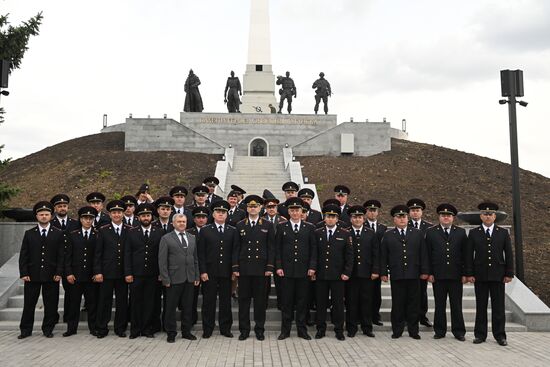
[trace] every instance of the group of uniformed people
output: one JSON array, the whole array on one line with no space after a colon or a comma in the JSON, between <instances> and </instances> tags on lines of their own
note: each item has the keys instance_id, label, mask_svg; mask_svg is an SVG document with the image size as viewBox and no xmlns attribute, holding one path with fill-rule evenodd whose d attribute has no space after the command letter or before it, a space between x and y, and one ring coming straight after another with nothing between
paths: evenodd
<instances>
[{"instance_id":1,"label":"group of uniformed people","mask_svg":"<svg viewBox=\"0 0 550 367\"><path fill-rule=\"evenodd\" d=\"M115 300L114 333L124 338L130 322L129 338L154 337L155 332L166 331L168 342L174 342L177 334L176 309L180 308L182 338L196 340L190 329L196 323L199 288L202 292L202 338L209 338L215 329L216 301L218 305L218 324L221 335L232 337L231 298L238 298L239 340L246 340L251 333L250 308L252 302L255 337L264 340L264 328L272 277L275 285L277 304L282 313L280 340L289 338L293 320L299 337L310 341L307 325L316 325L316 340L325 337L329 312L337 340L355 336L359 328L367 336L374 337L373 324L380 325L381 283L391 279L391 316L392 338L400 338L406 327L410 337L420 340L419 325L433 326L427 318L427 282L432 283L435 302L434 339L444 338L447 331L446 304L449 298L451 313L451 332L457 340L464 341L466 332L462 312L463 284L469 282L475 285L476 302L475 343L485 342L487 335L487 304L490 295L492 308L492 334L500 345L506 345L504 297L504 285L513 278L513 257L509 233L495 224L497 204L482 202L479 207L482 224L468 233L453 223L458 209L446 202L437 207L439 223L433 226L422 219L426 204L418 198L392 208L393 229L377 222L381 204L378 200L368 200L362 205L348 205L350 189L342 184L334 188L335 197L324 201L321 213L309 207L316 193L291 181L282 185L286 200L282 203L266 189L262 196L249 195L235 184L225 200L213 193L219 182L216 177L209 177L192 189L193 203L185 207L187 188L174 186L167 195L153 201L147 184L142 185L136 195L109 201L104 212L105 196L97 191L86 196L88 204L78 210L78 221L68 217L69 197L64 194L55 195L50 201L40 201L34 207L38 225L25 233L20 254L20 276L24 283L24 307L20 327L20 339L31 336L35 309L41 290L44 304L43 334L50 338L58 320L59 280L65 289L63 321L68 325L63 337L77 333L83 296L89 332L101 339L108 335L114 292ZM311 310L316 310L313 322Z\"/></svg>"}]
</instances>

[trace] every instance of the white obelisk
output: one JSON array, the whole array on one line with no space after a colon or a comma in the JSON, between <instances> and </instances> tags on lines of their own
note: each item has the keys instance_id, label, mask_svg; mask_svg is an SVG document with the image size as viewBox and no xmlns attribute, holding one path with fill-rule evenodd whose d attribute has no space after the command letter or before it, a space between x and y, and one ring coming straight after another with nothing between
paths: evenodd
<instances>
[{"instance_id":1,"label":"white obelisk","mask_svg":"<svg viewBox=\"0 0 550 367\"><path fill-rule=\"evenodd\" d=\"M272 71L271 58L270 32L269 9L269 0L251 0L250 15L249 41L248 48L248 60L245 73L243 79L243 92L242 103L240 111L244 113L270 113L269 103L277 109L277 104L275 96L275 78Z\"/></svg>"}]
</instances>

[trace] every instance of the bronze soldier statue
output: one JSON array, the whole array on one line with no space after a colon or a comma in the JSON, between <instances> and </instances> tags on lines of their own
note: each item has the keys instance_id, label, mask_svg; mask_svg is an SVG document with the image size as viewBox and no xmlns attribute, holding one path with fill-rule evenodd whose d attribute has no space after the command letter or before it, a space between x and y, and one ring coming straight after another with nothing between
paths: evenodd
<instances>
[{"instance_id":1,"label":"bronze soldier statue","mask_svg":"<svg viewBox=\"0 0 550 367\"><path fill-rule=\"evenodd\" d=\"M315 81L312 86L313 89L316 89L315 94L315 99L316 103L314 109L315 114L318 114L319 105L322 98L324 105L324 111L326 115L328 112L328 97L332 95L330 83L324 78L325 73L321 72L319 75L320 78Z\"/></svg>"},{"instance_id":2,"label":"bronze soldier statue","mask_svg":"<svg viewBox=\"0 0 550 367\"><path fill-rule=\"evenodd\" d=\"M197 75L190 68L189 74L187 78L184 86L184 90L186 94L184 109L185 112L203 112L203 104L201 96L198 87L201 83Z\"/></svg>"},{"instance_id":3,"label":"bronze soldier statue","mask_svg":"<svg viewBox=\"0 0 550 367\"><path fill-rule=\"evenodd\" d=\"M230 72L231 77L228 77L224 93L224 101L227 105L228 111L230 113L236 113L234 112L240 113L240 105L241 101L239 96L242 96L241 84L239 78L235 76L234 70Z\"/></svg>"},{"instance_id":4,"label":"bronze soldier statue","mask_svg":"<svg viewBox=\"0 0 550 367\"><path fill-rule=\"evenodd\" d=\"M296 87L292 78L290 78L290 74L287 70L285 77L277 76L276 84L281 85L281 89L279 91L280 96L281 96L279 105L279 109L278 113L282 113L283 103L286 98L288 104L287 109L288 113L290 114L292 110L292 97L297 98L297 92Z\"/></svg>"}]
</instances>

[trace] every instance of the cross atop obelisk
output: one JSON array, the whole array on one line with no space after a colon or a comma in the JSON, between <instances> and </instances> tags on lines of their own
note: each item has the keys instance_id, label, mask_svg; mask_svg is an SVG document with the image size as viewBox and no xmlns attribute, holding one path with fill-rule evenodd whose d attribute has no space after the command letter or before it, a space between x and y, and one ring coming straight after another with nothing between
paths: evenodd
<instances>
[{"instance_id":1,"label":"cross atop obelisk","mask_svg":"<svg viewBox=\"0 0 550 367\"><path fill-rule=\"evenodd\" d=\"M275 78L272 71L271 58L271 48L269 10L269 0L251 0L250 15L249 41L248 48L248 59L246 69L243 80L244 84L241 111L245 113L256 113L261 112L266 113L270 112L269 103L276 107L276 101L274 91L274 86Z\"/></svg>"}]
</instances>

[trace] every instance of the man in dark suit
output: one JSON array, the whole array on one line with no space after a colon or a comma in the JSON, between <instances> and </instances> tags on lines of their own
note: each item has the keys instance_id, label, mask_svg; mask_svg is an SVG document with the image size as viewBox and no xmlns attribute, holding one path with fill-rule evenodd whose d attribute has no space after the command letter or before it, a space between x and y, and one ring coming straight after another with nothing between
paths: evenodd
<instances>
[{"instance_id":1,"label":"man in dark suit","mask_svg":"<svg viewBox=\"0 0 550 367\"><path fill-rule=\"evenodd\" d=\"M164 231L151 225L155 205L148 203L143 203L137 206L137 214L140 225L129 230L124 243L124 268L125 280L130 286L130 318L131 322L130 339L134 339L140 336L144 336L150 338L154 337L155 304L159 303L156 298L160 296L156 290L159 276L158 263L159 244Z\"/></svg>"},{"instance_id":2,"label":"man in dark suit","mask_svg":"<svg viewBox=\"0 0 550 367\"><path fill-rule=\"evenodd\" d=\"M135 197L131 195L127 195L120 198L120 200L124 202L125 207L124 216L123 220L125 224L132 227L136 227L140 224L135 212L137 205L137 201Z\"/></svg>"},{"instance_id":3,"label":"man in dark suit","mask_svg":"<svg viewBox=\"0 0 550 367\"><path fill-rule=\"evenodd\" d=\"M467 236L465 230L453 224L454 219L458 211L453 205L445 203L437 206L437 212L439 216L439 224L427 229L425 238L430 262L430 275L428 280L432 283L435 303L434 325L435 339L444 338L447 330L446 307L448 296L451 312L451 329L455 338L461 341L465 340L464 336L466 332L462 310L463 285L466 281L464 265L467 243Z\"/></svg>"},{"instance_id":4,"label":"man in dark suit","mask_svg":"<svg viewBox=\"0 0 550 367\"><path fill-rule=\"evenodd\" d=\"M86 196L86 200L87 204L97 210L98 214L94 220L93 226L96 230L103 226L111 222L110 216L103 212L104 204L106 198L102 193L98 192L92 192Z\"/></svg>"},{"instance_id":5,"label":"man in dark suit","mask_svg":"<svg viewBox=\"0 0 550 367\"><path fill-rule=\"evenodd\" d=\"M240 194L236 191L233 190L228 193L227 200L230 206L226 219L226 223L234 227L235 227L238 222L242 220L246 217L246 212L238 207L239 195Z\"/></svg>"},{"instance_id":6,"label":"man in dark suit","mask_svg":"<svg viewBox=\"0 0 550 367\"><path fill-rule=\"evenodd\" d=\"M196 340L196 337L191 333L192 321L192 314L191 309L193 301L193 288L199 284L199 269L197 249L195 236L189 234L185 231L187 219L184 214L175 214L173 218L174 231L163 236L160 243L158 259L160 276L163 284L167 289L167 298L165 318L164 323L167 334L167 343L174 343L177 334L176 313L176 307L181 306L181 320L182 338L189 340Z\"/></svg>"},{"instance_id":7,"label":"man in dark suit","mask_svg":"<svg viewBox=\"0 0 550 367\"><path fill-rule=\"evenodd\" d=\"M326 329L327 307L332 304L332 320L337 340L346 340L343 333L344 321L344 302L345 282L349 280L353 269L353 250L351 237L349 231L337 226L338 219L340 214L340 207L336 205L328 205L323 208L325 226L315 230L317 253L316 290L316 297L317 311L316 316L317 332L314 338L319 339L325 337Z\"/></svg>"},{"instance_id":8,"label":"man in dark suit","mask_svg":"<svg viewBox=\"0 0 550 367\"><path fill-rule=\"evenodd\" d=\"M286 218L277 213L278 205L280 202L269 190L265 189L262 196L264 200L264 208L265 212L263 217L272 224L276 235L278 224L286 222L287 220ZM281 310L281 303L282 299L281 288L281 280L279 276L275 272L273 275L273 281L275 286L277 301L277 309ZM271 292L272 285L271 278L267 278L266 304L268 307L269 296Z\"/></svg>"},{"instance_id":9,"label":"man in dark suit","mask_svg":"<svg viewBox=\"0 0 550 367\"><path fill-rule=\"evenodd\" d=\"M98 230L98 239L96 245L94 257L94 281L100 283L98 305L96 320L96 333L98 338L103 338L109 333L108 324L111 318L113 297L113 291L115 295L115 309L114 328L115 334L121 337L126 337L126 331L128 324L128 286L124 277L124 243L128 232L132 227L128 226L123 223L123 219L124 203L120 200L113 200L106 205L111 217L111 223L105 225Z\"/></svg>"},{"instance_id":10,"label":"man in dark suit","mask_svg":"<svg viewBox=\"0 0 550 367\"><path fill-rule=\"evenodd\" d=\"M286 205L286 200L291 199L289 198L297 197L297 193L299 189L299 185L295 182L289 181L290 182L285 182L282 187L282 189L284 192L285 198L285 202L279 204L277 210L279 214L288 220L289 218L288 211Z\"/></svg>"},{"instance_id":11,"label":"man in dark suit","mask_svg":"<svg viewBox=\"0 0 550 367\"><path fill-rule=\"evenodd\" d=\"M358 205L349 207L348 214L351 219L351 225L350 229L354 254L354 259L353 270L350 279L346 284L346 305L347 309L346 320L346 327L349 337L354 337L360 324L364 335L374 338L372 322L372 303L373 281L378 278L380 273L379 264L379 258L380 248L378 238L375 232L370 228L365 225L365 215L367 210L362 205Z\"/></svg>"},{"instance_id":12,"label":"man in dark suit","mask_svg":"<svg viewBox=\"0 0 550 367\"><path fill-rule=\"evenodd\" d=\"M339 203L341 214L339 220L343 221L347 225L348 229L351 224L350 218L347 212L349 208L348 200L351 190L347 186L343 185L336 185L334 188L334 198L339 201Z\"/></svg>"},{"instance_id":13,"label":"man in dark suit","mask_svg":"<svg viewBox=\"0 0 550 367\"><path fill-rule=\"evenodd\" d=\"M264 340L266 312L266 278L271 276L274 270L275 250L274 244L275 240L275 232L271 223L259 216L263 199L256 195L248 195L245 200L247 207L248 217L237 224L237 229L239 236L239 240L234 248L232 260L233 275L238 278L239 296L239 327L240 333L239 340L246 340L250 333L250 304L252 298L254 305L254 318L255 324L254 331L258 340Z\"/></svg>"},{"instance_id":14,"label":"man in dark suit","mask_svg":"<svg viewBox=\"0 0 550 367\"><path fill-rule=\"evenodd\" d=\"M309 278L315 274L317 259L317 255L315 239L315 227L310 223L301 220L303 201L299 198L292 198L287 200L287 206L290 219L277 225L276 236L276 262L277 274L280 279L280 284L282 300L282 321L281 332L278 339L283 340L289 337L294 314L296 310L296 324L298 336L306 340L312 340L307 332L306 319L307 304L308 298Z\"/></svg>"},{"instance_id":15,"label":"man in dark suit","mask_svg":"<svg viewBox=\"0 0 550 367\"><path fill-rule=\"evenodd\" d=\"M169 195L174 201L172 212L172 214L182 214L186 215L189 222L189 228L191 227L192 217L192 211L185 206L186 198L187 194L188 196L188 191L186 187L180 185L176 185L170 189ZM172 220L170 217L170 221Z\"/></svg>"},{"instance_id":16,"label":"man in dark suit","mask_svg":"<svg viewBox=\"0 0 550 367\"><path fill-rule=\"evenodd\" d=\"M214 222L203 227L197 243L200 275L202 284L203 296L202 312L203 338L209 338L212 334L215 327L216 299L219 299L219 309L218 320L221 335L232 338L231 328L233 321L231 307L231 296L232 256L234 244L239 240L236 228L226 223L227 212L231 206L224 200L218 200L211 206Z\"/></svg>"},{"instance_id":17,"label":"man in dark suit","mask_svg":"<svg viewBox=\"0 0 550 367\"><path fill-rule=\"evenodd\" d=\"M422 232L407 225L409 208L404 205L398 205L392 208L391 213L394 219L395 228L386 232L383 237L381 245L381 275L384 282L388 282L388 270L391 276L391 295L392 299L391 322L394 339L401 337L406 321L409 336L415 339L420 339L418 323L418 315L420 299L420 290L419 279L427 279L429 274L429 261L426 246Z\"/></svg>"},{"instance_id":18,"label":"man in dark suit","mask_svg":"<svg viewBox=\"0 0 550 367\"><path fill-rule=\"evenodd\" d=\"M510 236L507 230L500 227L495 224L498 205L491 202L484 202L479 205L480 214L482 225L469 231L466 259L466 273L469 282L474 283L476 298L476 318L474 330L474 344L484 343L487 336L487 308L489 295L491 299L492 325L492 332L499 345L506 346L507 342L505 330L505 284L511 282L514 275L514 261Z\"/></svg>"},{"instance_id":19,"label":"man in dark suit","mask_svg":"<svg viewBox=\"0 0 550 367\"><path fill-rule=\"evenodd\" d=\"M310 223L314 224L314 225L322 221L323 219L322 213L310 207L315 196L315 194L312 189L307 188L303 188L298 191L298 197L302 199L304 203L308 204L308 209L306 214L307 216L305 220Z\"/></svg>"},{"instance_id":20,"label":"man in dark suit","mask_svg":"<svg viewBox=\"0 0 550 367\"><path fill-rule=\"evenodd\" d=\"M371 199L366 201L363 205L367 209L365 225L372 229L376 234L380 245L383 236L388 227L378 221L379 212L382 206L381 202L375 199ZM374 325L383 326L383 322L381 320L380 309L382 300L381 291L381 280L379 276L377 279L373 280L372 307L372 322Z\"/></svg>"},{"instance_id":21,"label":"man in dark suit","mask_svg":"<svg viewBox=\"0 0 550 367\"><path fill-rule=\"evenodd\" d=\"M67 250L65 254L65 272L68 286L65 292L65 298L69 293L71 301L65 309L67 326L67 331L62 335L66 337L77 333L80 316L80 305L83 295L86 303L87 321L90 334L95 335L95 326L97 310L97 302L99 287L92 279L93 273L94 254L97 238L97 232L92 225L97 213L95 209L89 206L86 206L79 209L78 213L80 218L81 228L67 233Z\"/></svg>"},{"instance_id":22,"label":"man in dark suit","mask_svg":"<svg viewBox=\"0 0 550 367\"><path fill-rule=\"evenodd\" d=\"M206 205L210 207L211 205L217 201L223 200L223 198L218 195L215 194L215 190L216 188L219 184L219 179L213 176L209 177L208 177L203 180L203 185L204 185L208 188L208 192L206 201Z\"/></svg>"},{"instance_id":23,"label":"man in dark suit","mask_svg":"<svg viewBox=\"0 0 550 367\"><path fill-rule=\"evenodd\" d=\"M433 224L425 221L422 218L426 205L423 200L415 198L416 199L411 199L406 203L409 208L409 219L408 226L420 230L424 236L428 228L433 226ZM421 295L420 299L419 320L420 324L427 327L432 327L432 324L427 317L428 307L427 284L427 280L420 279L420 289Z\"/></svg>"},{"instance_id":24,"label":"man in dark suit","mask_svg":"<svg viewBox=\"0 0 550 367\"><path fill-rule=\"evenodd\" d=\"M68 212L70 199L66 194L57 194L52 197L50 201L54 208L54 214L51 221L51 225L61 230L66 234L72 231L79 229L80 225L79 221L73 219L68 216ZM64 311L68 309L71 302L71 292L68 291L69 283L64 275L62 278L62 285L64 290L65 290L63 306ZM63 322L67 322L67 316L65 311L63 314ZM65 257L67 250L67 243L65 243L64 250Z\"/></svg>"},{"instance_id":25,"label":"man in dark suit","mask_svg":"<svg viewBox=\"0 0 550 367\"><path fill-rule=\"evenodd\" d=\"M20 278L24 281L24 303L20 326L20 334L17 339L26 338L32 334L33 329L35 309L41 290L44 304L44 317L42 323L42 331L45 337L49 338L53 337L53 330L58 321L59 282L62 276L64 266L63 262L64 258L63 252L66 239L64 233L50 224L53 208L52 204L47 201L40 201L32 208L39 225L26 231L24 235L20 252L19 263Z\"/></svg>"}]
</instances>

